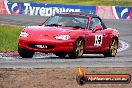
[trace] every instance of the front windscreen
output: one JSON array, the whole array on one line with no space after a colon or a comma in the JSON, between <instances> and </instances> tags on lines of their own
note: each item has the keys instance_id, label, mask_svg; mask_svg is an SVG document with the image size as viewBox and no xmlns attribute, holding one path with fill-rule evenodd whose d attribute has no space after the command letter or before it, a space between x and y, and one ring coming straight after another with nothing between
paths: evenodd
<instances>
[{"instance_id":1,"label":"front windscreen","mask_svg":"<svg viewBox=\"0 0 132 88\"><path fill-rule=\"evenodd\" d=\"M88 27L88 18L84 16L71 15L67 14L57 14L57 15L50 17L44 24L44 26L59 26L70 27L83 28L83 29Z\"/></svg>"}]
</instances>

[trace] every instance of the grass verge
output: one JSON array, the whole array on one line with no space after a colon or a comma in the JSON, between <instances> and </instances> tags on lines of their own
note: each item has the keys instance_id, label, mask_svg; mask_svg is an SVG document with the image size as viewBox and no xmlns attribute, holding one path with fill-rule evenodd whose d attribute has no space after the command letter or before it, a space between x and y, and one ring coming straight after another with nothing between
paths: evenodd
<instances>
[{"instance_id":1,"label":"grass verge","mask_svg":"<svg viewBox=\"0 0 132 88\"><path fill-rule=\"evenodd\" d=\"M86 5L94 5L107 6L132 6L132 1L130 0L16 0L18 1L31 2L39 2L50 3L54 3L67 4L73 4ZM14 1L12 0L11 0L9 1Z\"/></svg>"},{"instance_id":2,"label":"grass verge","mask_svg":"<svg viewBox=\"0 0 132 88\"><path fill-rule=\"evenodd\" d=\"M16 51L17 49L18 38L20 31L21 33L21 28L17 26L10 26L4 25L0 25L0 52L12 51Z\"/></svg>"}]
</instances>

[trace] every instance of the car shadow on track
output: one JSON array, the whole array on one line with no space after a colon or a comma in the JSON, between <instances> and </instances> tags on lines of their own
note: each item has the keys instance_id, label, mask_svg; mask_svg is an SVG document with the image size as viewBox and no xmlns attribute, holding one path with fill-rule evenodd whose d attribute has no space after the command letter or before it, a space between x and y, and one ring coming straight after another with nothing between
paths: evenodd
<instances>
[{"instance_id":1,"label":"car shadow on track","mask_svg":"<svg viewBox=\"0 0 132 88\"><path fill-rule=\"evenodd\" d=\"M39 57L39 56L36 57L36 56L33 57L33 59L73 59L68 57L67 55L66 57L63 58L60 58L61 57L55 56L55 55L49 55L49 56L47 55L47 56L41 56ZM89 55L88 53L87 55L83 55L82 57L76 58L75 59L97 59L97 58L106 58L103 55ZM73 60L74 60L74 59Z\"/></svg>"}]
</instances>

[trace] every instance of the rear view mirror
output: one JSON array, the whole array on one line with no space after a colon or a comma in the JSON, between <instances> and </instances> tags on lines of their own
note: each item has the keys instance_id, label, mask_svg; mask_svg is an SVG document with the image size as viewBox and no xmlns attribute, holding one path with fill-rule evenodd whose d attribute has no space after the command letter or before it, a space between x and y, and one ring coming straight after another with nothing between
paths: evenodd
<instances>
[{"instance_id":1,"label":"rear view mirror","mask_svg":"<svg viewBox=\"0 0 132 88\"><path fill-rule=\"evenodd\" d=\"M96 26L94 30L93 31L94 33L99 30L103 30L102 26Z\"/></svg>"},{"instance_id":2,"label":"rear view mirror","mask_svg":"<svg viewBox=\"0 0 132 88\"><path fill-rule=\"evenodd\" d=\"M43 24L44 23L40 21L38 24L38 26L42 26Z\"/></svg>"}]
</instances>

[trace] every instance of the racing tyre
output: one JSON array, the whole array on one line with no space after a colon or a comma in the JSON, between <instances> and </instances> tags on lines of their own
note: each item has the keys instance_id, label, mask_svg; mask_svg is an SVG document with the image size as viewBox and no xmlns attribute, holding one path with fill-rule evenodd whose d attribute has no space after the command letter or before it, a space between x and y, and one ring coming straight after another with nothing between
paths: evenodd
<instances>
[{"instance_id":1,"label":"racing tyre","mask_svg":"<svg viewBox=\"0 0 132 88\"><path fill-rule=\"evenodd\" d=\"M32 58L35 52L31 51L18 47L18 51L19 55L23 58Z\"/></svg>"},{"instance_id":2,"label":"racing tyre","mask_svg":"<svg viewBox=\"0 0 132 88\"><path fill-rule=\"evenodd\" d=\"M109 51L108 52L103 54L105 58L106 57L115 57L117 53L118 45L118 40L117 39L113 39L111 42L109 49Z\"/></svg>"},{"instance_id":3,"label":"racing tyre","mask_svg":"<svg viewBox=\"0 0 132 88\"><path fill-rule=\"evenodd\" d=\"M55 55L61 58L63 58L68 54L66 53L54 53Z\"/></svg>"},{"instance_id":4,"label":"racing tyre","mask_svg":"<svg viewBox=\"0 0 132 88\"><path fill-rule=\"evenodd\" d=\"M78 58L76 57L81 57L83 55L84 51L84 40L82 39L78 39L75 44L73 48L72 54L71 52L69 55L69 57L73 59Z\"/></svg>"}]
</instances>

